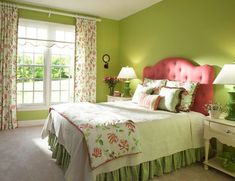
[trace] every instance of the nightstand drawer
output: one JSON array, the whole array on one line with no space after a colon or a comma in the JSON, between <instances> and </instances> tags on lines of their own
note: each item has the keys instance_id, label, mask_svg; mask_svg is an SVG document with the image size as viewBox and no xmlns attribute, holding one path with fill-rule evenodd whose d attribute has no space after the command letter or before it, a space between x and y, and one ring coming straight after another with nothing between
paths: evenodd
<instances>
[{"instance_id":1,"label":"nightstand drawer","mask_svg":"<svg viewBox=\"0 0 235 181\"><path fill-rule=\"evenodd\" d=\"M108 95L107 97L107 101L110 102L123 101L129 101L133 99L130 97L120 97L112 96Z\"/></svg>"},{"instance_id":2,"label":"nightstand drawer","mask_svg":"<svg viewBox=\"0 0 235 181\"><path fill-rule=\"evenodd\" d=\"M210 127L211 131L216 132L218 132L222 134L230 136L234 136L235 138L235 127L227 126L228 125L223 125L216 123L211 122L209 126L209 129Z\"/></svg>"}]
</instances>

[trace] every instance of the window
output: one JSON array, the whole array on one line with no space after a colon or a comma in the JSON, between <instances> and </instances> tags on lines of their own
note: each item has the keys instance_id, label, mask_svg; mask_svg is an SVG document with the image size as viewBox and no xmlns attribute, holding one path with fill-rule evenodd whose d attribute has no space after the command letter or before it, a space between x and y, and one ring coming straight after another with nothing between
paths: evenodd
<instances>
[{"instance_id":1,"label":"window","mask_svg":"<svg viewBox=\"0 0 235 181\"><path fill-rule=\"evenodd\" d=\"M73 78L74 52L75 30L74 26L65 25L45 22L20 19L19 23L18 38L17 76L17 102L19 106L48 105L65 102L69 102L73 100Z\"/></svg>"}]
</instances>

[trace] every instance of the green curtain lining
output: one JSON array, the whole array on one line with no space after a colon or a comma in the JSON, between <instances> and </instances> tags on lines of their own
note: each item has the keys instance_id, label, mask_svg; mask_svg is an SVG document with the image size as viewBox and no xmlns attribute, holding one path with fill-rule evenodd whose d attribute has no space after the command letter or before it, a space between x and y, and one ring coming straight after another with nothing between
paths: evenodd
<instances>
[{"instance_id":1,"label":"green curtain lining","mask_svg":"<svg viewBox=\"0 0 235 181\"><path fill-rule=\"evenodd\" d=\"M140 164L136 166L130 166L124 167L114 171L97 175L96 181L111 181L109 180L116 181L146 181L155 177L156 176L160 176L165 173L169 173L178 169L186 166L196 162L197 161L202 161L202 157L204 156L204 149L200 148L195 149L191 149L183 151L164 157L151 161ZM52 158L56 159L57 164L59 164L64 171L67 169L70 161L70 156L66 150L62 145L58 143L57 137L50 132L48 142L51 148L52 152Z\"/></svg>"}]
</instances>

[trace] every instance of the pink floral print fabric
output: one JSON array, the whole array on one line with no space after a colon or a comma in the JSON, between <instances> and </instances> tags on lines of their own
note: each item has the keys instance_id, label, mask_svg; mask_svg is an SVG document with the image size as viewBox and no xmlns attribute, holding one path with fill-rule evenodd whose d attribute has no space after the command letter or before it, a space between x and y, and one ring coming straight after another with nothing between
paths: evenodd
<instances>
[{"instance_id":1,"label":"pink floral print fabric","mask_svg":"<svg viewBox=\"0 0 235 181\"><path fill-rule=\"evenodd\" d=\"M76 20L76 32L75 55L75 63L74 94L74 98L75 102L96 102L96 22L97 21L78 18Z\"/></svg>"},{"instance_id":2,"label":"pink floral print fabric","mask_svg":"<svg viewBox=\"0 0 235 181\"><path fill-rule=\"evenodd\" d=\"M85 102L78 103L73 103L56 105L51 108L62 116L79 130L84 136L88 151L90 159L90 163L92 170L107 162L118 158L127 155L136 154L141 152L140 139L138 130L134 122L125 117L121 116L119 112L115 112L107 109L107 107L102 105Z\"/></svg>"},{"instance_id":3,"label":"pink floral print fabric","mask_svg":"<svg viewBox=\"0 0 235 181\"><path fill-rule=\"evenodd\" d=\"M18 17L18 9L13 5L6 3L2 3L0 6L0 130L13 129L17 127L16 106L16 73L17 63L16 65L17 59L17 39Z\"/></svg>"}]
</instances>

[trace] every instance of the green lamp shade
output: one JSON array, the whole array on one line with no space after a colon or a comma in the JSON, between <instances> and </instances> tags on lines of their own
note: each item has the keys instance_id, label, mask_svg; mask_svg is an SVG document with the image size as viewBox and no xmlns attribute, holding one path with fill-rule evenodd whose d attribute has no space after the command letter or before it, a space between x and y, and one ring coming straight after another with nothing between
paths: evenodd
<instances>
[{"instance_id":1,"label":"green lamp shade","mask_svg":"<svg viewBox=\"0 0 235 181\"><path fill-rule=\"evenodd\" d=\"M126 66L128 67L123 67L120 72L118 76L119 79L123 79L125 80L124 85L123 95L124 97L128 97L132 96L130 94L130 83L129 79L133 79L137 77L135 72L133 68L131 67Z\"/></svg>"},{"instance_id":2,"label":"green lamp shade","mask_svg":"<svg viewBox=\"0 0 235 181\"><path fill-rule=\"evenodd\" d=\"M235 86L235 64L227 64L223 66L223 67L214 81L213 84L231 85ZM235 87L232 88L234 89L229 90L228 93L230 97L230 100L228 104L228 114L226 118L225 119L233 121L235 121Z\"/></svg>"}]
</instances>

